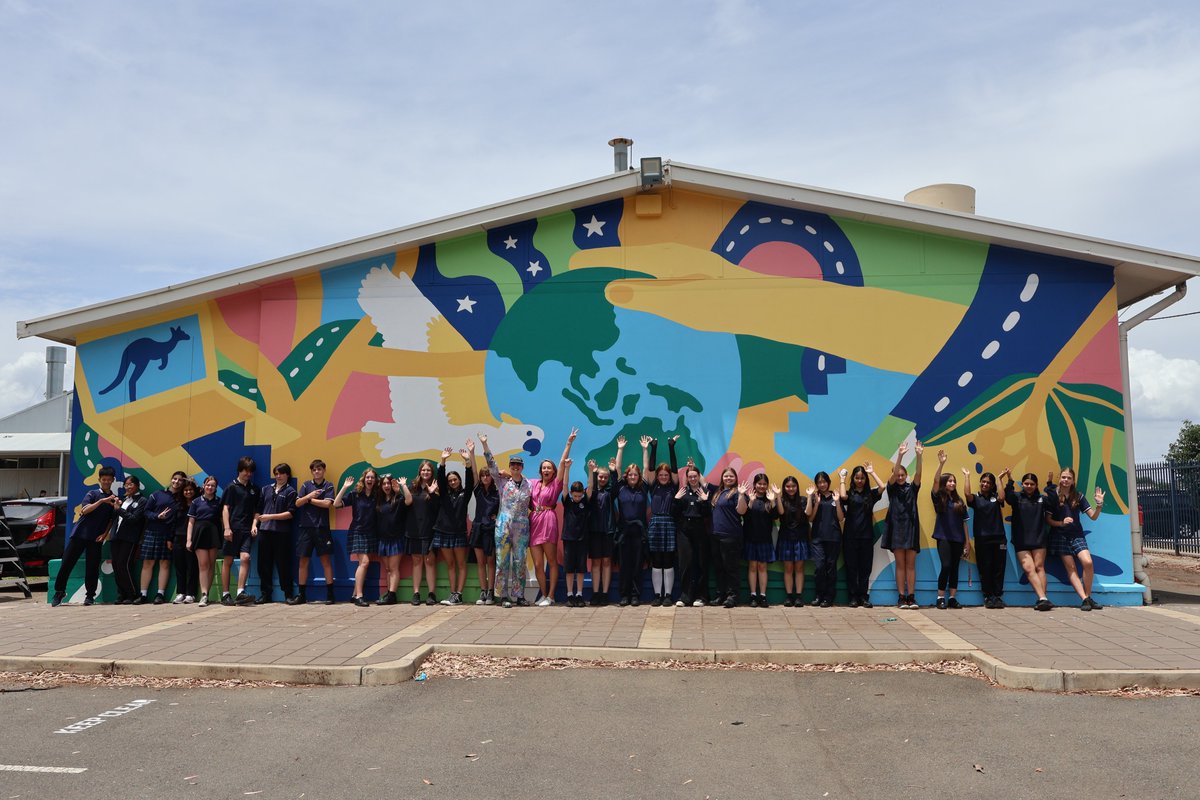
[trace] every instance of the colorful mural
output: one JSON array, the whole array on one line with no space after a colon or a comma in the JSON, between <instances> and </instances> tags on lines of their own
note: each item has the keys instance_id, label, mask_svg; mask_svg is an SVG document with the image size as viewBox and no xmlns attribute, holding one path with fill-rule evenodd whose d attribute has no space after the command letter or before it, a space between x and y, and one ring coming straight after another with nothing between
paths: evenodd
<instances>
[{"instance_id":1,"label":"colorful mural","mask_svg":"<svg viewBox=\"0 0 1200 800\"><path fill-rule=\"evenodd\" d=\"M950 470L1037 472L1073 465L1083 487L1101 486L1112 500L1088 531L1100 588L1111 602L1141 602L1131 577L1114 273L1105 266L790 209L675 190L659 216L637 217L633 198L596 204L326 269L260 288L96 330L79 347L71 496L79 498L103 462L137 474L153 488L176 468L229 481L236 458L249 452L262 465L287 460L300 475L312 457L324 458L335 481L367 464L410 475L418 460L483 431L497 452L555 453L573 426L581 428L574 452L606 462L618 436L673 435L713 481L726 464L808 484L817 471L893 460L900 442L920 439L928 445L926 476L937 466L931 450L945 448ZM890 553L877 549L872 585L881 599L895 592ZM936 554L926 548L917 564L923 588L936 579ZM1019 589L1020 570L1010 561L1009 588ZM968 598L973 566L968 564L962 585Z\"/></svg>"}]
</instances>

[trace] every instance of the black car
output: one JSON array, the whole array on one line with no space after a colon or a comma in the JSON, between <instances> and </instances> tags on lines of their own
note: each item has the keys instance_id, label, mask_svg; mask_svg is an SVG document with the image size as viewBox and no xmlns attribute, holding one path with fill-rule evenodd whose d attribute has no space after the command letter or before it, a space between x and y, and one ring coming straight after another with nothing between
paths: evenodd
<instances>
[{"instance_id":1,"label":"black car","mask_svg":"<svg viewBox=\"0 0 1200 800\"><path fill-rule=\"evenodd\" d=\"M1181 539L1195 537L1200 529L1200 513L1190 493L1177 489L1139 489L1138 498L1144 538L1174 540L1175 530L1172 526L1172 501L1174 505L1174 521Z\"/></svg>"},{"instance_id":2,"label":"black car","mask_svg":"<svg viewBox=\"0 0 1200 800\"><path fill-rule=\"evenodd\" d=\"M47 574L50 559L61 559L64 550L67 513L67 497L41 497L22 500L11 500L0 503L0 507L23 566L27 574Z\"/></svg>"}]
</instances>

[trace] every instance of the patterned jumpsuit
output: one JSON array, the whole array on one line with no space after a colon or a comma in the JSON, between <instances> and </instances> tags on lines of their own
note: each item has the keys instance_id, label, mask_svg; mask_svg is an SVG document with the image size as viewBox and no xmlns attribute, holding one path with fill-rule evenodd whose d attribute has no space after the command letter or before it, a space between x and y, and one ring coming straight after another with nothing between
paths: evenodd
<instances>
[{"instance_id":1,"label":"patterned jumpsuit","mask_svg":"<svg viewBox=\"0 0 1200 800\"><path fill-rule=\"evenodd\" d=\"M495 529L496 579L494 589L498 597L508 599L515 603L523 595L527 574L526 555L530 538L530 510L532 482L524 478L518 483L509 478L502 479L492 453L484 452L487 466L499 488L500 499L499 512Z\"/></svg>"}]
</instances>

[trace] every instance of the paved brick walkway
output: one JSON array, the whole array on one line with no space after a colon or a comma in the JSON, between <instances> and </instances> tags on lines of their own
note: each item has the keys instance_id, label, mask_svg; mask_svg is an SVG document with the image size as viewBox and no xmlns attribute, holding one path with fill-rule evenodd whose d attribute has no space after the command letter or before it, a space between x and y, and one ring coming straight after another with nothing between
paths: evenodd
<instances>
[{"instance_id":1,"label":"paved brick walkway","mask_svg":"<svg viewBox=\"0 0 1200 800\"><path fill-rule=\"evenodd\" d=\"M1142 608L1111 608L1087 614L1071 607L1043 614L1019 607L997 612L974 608L957 611L835 608L827 609L616 608L572 609L563 607L515 609L402 605L361 609L348 605L290 607L278 603L249 608L178 606L65 606L55 609L37 599L0 601L0 657L22 657L29 662L68 660L323 667L357 667L394 663L424 645L561 648L642 650L715 651L752 651L786 660L803 660L805 654L845 653L848 661L879 655L982 652L1010 666L1062 670L1200 670L1200 605Z\"/></svg>"}]
</instances>

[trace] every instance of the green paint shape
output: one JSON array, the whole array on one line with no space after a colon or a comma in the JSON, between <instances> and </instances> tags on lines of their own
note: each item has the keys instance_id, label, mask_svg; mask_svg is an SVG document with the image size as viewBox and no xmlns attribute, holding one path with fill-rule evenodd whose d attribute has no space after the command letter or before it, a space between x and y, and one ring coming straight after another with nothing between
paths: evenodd
<instances>
[{"instance_id":1,"label":"green paint shape","mask_svg":"<svg viewBox=\"0 0 1200 800\"><path fill-rule=\"evenodd\" d=\"M81 422L77 427L72 438L72 457L79 472L86 476L91 475L99 465L103 457L99 445L99 436L96 430Z\"/></svg>"},{"instance_id":2,"label":"green paint shape","mask_svg":"<svg viewBox=\"0 0 1200 800\"><path fill-rule=\"evenodd\" d=\"M670 386L647 382L647 388L650 394L663 398L672 413L680 413L685 407L697 412L703 411L703 407L699 400L689 393Z\"/></svg>"},{"instance_id":3,"label":"green paint shape","mask_svg":"<svg viewBox=\"0 0 1200 800\"><path fill-rule=\"evenodd\" d=\"M609 379L595 396L595 402L600 410L606 412L610 411L615 405L618 395L619 381L614 377Z\"/></svg>"},{"instance_id":4,"label":"green paint shape","mask_svg":"<svg viewBox=\"0 0 1200 800\"><path fill-rule=\"evenodd\" d=\"M627 417L632 415L635 411L640 398L640 394L631 394L623 397L622 402L622 414Z\"/></svg>"},{"instance_id":5,"label":"green paint shape","mask_svg":"<svg viewBox=\"0 0 1200 800\"><path fill-rule=\"evenodd\" d=\"M382 333L377 331L368 343L368 346L382 348L384 345L384 339Z\"/></svg>"},{"instance_id":6,"label":"green paint shape","mask_svg":"<svg viewBox=\"0 0 1200 800\"><path fill-rule=\"evenodd\" d=\"M571 386L579 396L586 400L590 399L590 394L580 382L581 376L578 371L572 371L569 379Z\"/></svg>"},{"instance_id":7,"label":"green paint shape","mask_svg":"<svg viewBox=\"0 0 1200 800\"><path fill-rule=\"evenodd\" d=\"M337 320L323 325L315 329L306 336L281 363L278 368L288 385L294 399L298 399L324 367L358 320Z\"/></svg>"},{"instance_id":8,"label":"green paint shape","mask_svg":"<svg viewBox=\"0 0 1200 800\"><path fill-rule=\"evenodd\" d=\"M868 448L889 459L900 443L905 441L914 428L914 422L889 415L883 419L864 444ZM887 474L886 470L876 470L881 474Z\"/></svg>"},{"instance_id":9,"label":"green paint shape","mask_svg":"<svg viewBox=\"0 0 1200 800\"><path fill-rule=\"evenodd\" d=\"M554 275L568 271L570 259L578 250L573 239L575 217L571 211L538 218L534 236L534 247L545 255L549 261L548 267Z\"/></svg>"},{"instance_id":10,"label":"green paint shape","mask_svg":"<svg viewBox=\"0 0 1200 800\"><path fill-rule=\"evenodd\" d=\"M218 370L218 381L227 390L241 397L252 400L255 404L259 411L266 411L266 406L256 379L228 369Z\"/></svg>"},{"instance_id":11,"label":"green paint shape","mask_svg":"<svg viewBox=\"0 0 1200 800\"><path fill-rule=\"evenodd\" d=\"M843 218L834 219L849 239L858 257L866 286L878 287L946 301L966 306L973 301L988 253L988 244L914 232Z\"/></svg>"},{"instance_id":12,"label":"green paint shape","mask_svg":"<svg viewBox=\"0 0 1200 800\"><path fill-rule=\"evenodd\" d=\"M603 419L596 415L583 399L569 389L565 388L561 392L563 397L570 401L587 419L589 423L595 426L609 425L614 424L612 420Z\"/></svg>"},{"instance_id":13,"label":"green paint shape","mask_svg":"<svg viewBox=\"0 0 1200 800\"><path fill-rule=\"evenodd\" d=\"M994 384L967 406L961 409L935 430L922 436L926 445L940 445L949 440L948 430L954 429L954 436L961 436L966 431L955 427L960 421L973 414L1016 382L1034 377L1031 373L1010 376ZM990 407L985 412L974 415L970 431L978 430L1023 404L1032 394L1034 386L1031 382Z\"/></svg>"},{"instance_id":14,"label":"green paint shape","mask_svg":"<svg viewBox=\"0 0 1200 800\"><path fill-rule=\"evenodd\" d=\"M690 429L684 424L672 429L666 429L662 421L656 418L647 418L625 425L620 431L615 431L609 442L590 451L583 460L594 459L598 466L607 466L609 459L616 455L616 438L623 434L627 441L622 468L635 464L640 468L642 464L642 453L639 441L642 435L647 435L658 440L657 459L661 462L669 463L668 438L675 435L681 436L675 446L680 467L685 466L689 455L693 458L702 475L708 470L699 447Z\"/></svg>"},{"instance_id":15,"label":"green paint shape","mask_svg":"<svg viewBox=\"0 0 1200 800\"><path fill-rule=\"evenodd\" d=\"M124 470L127 475L135 475L140 480L140 493L145 496L149 495L166 487L157 480L148 472L144 469L140 467L128 467Z\"/></svg>"},{"instance_id":16,"label":"green paint shape","mask_svg":"<svg viewBox=\"0 0 1200 800\"><path fill-rule=\"evenodd\" d=\"M491 252L487 245L486 233L482 232L437 243L436 248L437 271L448 278L468 277L482 282L490 281L496 285L507 310L521 297L523 286L520 275L510 263Z\"/></svg>"},{"instance_id":17,"label":"green paint shape","mask_svg":"<svg viewBox=\"0 0 1200 800\"><path fill-rule=\"evenodd\" d=\"M629 366L627 360L623 356L616 359L616 366L619 371L627 375L631 375L632 376L637 374L636 370Z\"/></svg>"},{"instance_id":18,"label":"green paint shape","mask_svg":"<svg viewBox=\"0 0 1200 800\"><path fill-rule=\"evenodd\" d=\"M748 335L736 335L741 367L741 387L740 408L746 408L793 396L807 402L807 395L803 385L802 372L802 360L806 348L800 346Z\"/></svg>"}]
</instances>

